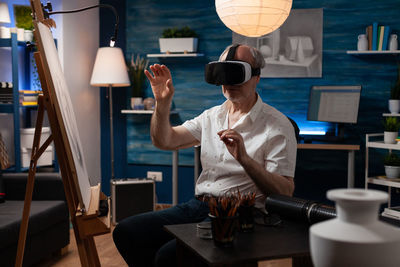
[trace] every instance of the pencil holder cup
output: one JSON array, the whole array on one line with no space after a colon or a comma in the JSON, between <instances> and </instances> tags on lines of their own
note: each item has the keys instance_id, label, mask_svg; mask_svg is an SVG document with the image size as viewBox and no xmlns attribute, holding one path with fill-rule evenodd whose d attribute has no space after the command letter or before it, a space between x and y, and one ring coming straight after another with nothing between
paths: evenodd
<instances>
[{"instance_id":1,"label":"pencil holder cup","mask_svg":"<svg viewBox=\"0 0 400 267\"><path fill-rule=\"evenodd\" d=\"M213 238L214 244L219 247L229 247L233 246L233 244L238 227L239 227L238 222L238 217L237 215L230 217L220 217L209 214L209 216L211 219L212 236Z\"/></svg>"},{"instance_id":2,"label":"pencil holder cup","mask_svg":"<svg viewBox=\"0 0 400 267\"><path fill-rule=\"evenodd\" d=\"M238 209L239 215L239 220L240 230L243 232L252 232L254 229L254 213L253 215L254 209L254 205L240 205Z\"/></svg>"}]
</instances>

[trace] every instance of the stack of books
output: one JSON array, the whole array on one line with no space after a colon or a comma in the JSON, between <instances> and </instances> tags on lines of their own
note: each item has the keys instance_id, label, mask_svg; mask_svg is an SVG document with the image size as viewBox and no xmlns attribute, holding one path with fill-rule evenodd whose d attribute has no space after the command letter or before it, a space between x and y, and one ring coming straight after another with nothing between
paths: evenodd
<instances>
[{"instance_id":1,"label":"stack of books","mask_svg":"<svg viewBox=\"0 0 400 267\"><path fill-rule=\"evenodd\" d=\"M389 44L389 38L391 30L390 26L380 25L379 26L377 22L375 22L371 25L367 26L366 31L366 33L368 41L368 50L382 51L387 50L388 50Z\"/></svg>"},{"instance_id":2,"label":"stack of books","mask_svg":"<svg viewBox=\"0 0 400 267\"><path fill-rule=\"evenodd\" d=\"M30 106L37 105L38 101L38 97L41 92L40 90L36 91L32 90L20 90L19 92L20 98L19 96L20 101L20 105L25 106Z\"/></svg>"},{"instance_id":3,"label":"stack of books","mask_svg":"<svg viewBox=\"0 0 400 267\"><path fill-rule=\"evenodd\" d=\"M385 208L381 215L390 218L400 220L400 206L394 206L396 207Z\"/></svg>"},{"instance_id":4,"label":"stack of books","mask_svg":"<svg viewBox=\"0 0 400 267\"><path fill-rule=\"evenodd\" d=\"M0 103L12 103L13 99L13 84L10 82L0 82Z\"/></svg>"}]
</instances>

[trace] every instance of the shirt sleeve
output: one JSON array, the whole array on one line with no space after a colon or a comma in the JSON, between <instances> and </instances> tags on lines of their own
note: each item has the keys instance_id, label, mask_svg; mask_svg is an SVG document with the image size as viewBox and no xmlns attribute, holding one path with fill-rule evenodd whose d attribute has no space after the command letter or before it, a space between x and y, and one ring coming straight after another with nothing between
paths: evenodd
<instances>
[{"instance_id":1,"label":"shirt sleeve","mask_svg":"<svg viewBox=\"0 0 400 267\"><path fill-rule=\"evenodd\" d=\"M290 177L294 177L296 164L297 144L296 139L293 127L290 122L286 123L286 122L275 128L268 133L268 141L266 145L265 159L266 169L267 171Z\"/></svg>"},{"instance_id":2,"label":"shirt sleeve","mask_svg":"<svg viewBox=\"0 0 400 267\"><path fill-rule=\"evenodd\" d=\"M184 127L199 141L201 142L202 126L202 120L204 112L203 113L196 117L190 120L185 121L182 125Z\"/></svg>"}]
</instances>

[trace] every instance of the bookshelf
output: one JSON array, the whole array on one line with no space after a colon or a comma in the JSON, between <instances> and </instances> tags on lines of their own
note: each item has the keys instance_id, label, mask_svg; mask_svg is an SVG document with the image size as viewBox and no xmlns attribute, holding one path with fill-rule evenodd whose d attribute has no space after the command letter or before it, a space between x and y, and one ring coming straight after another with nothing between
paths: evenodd
<instances>
[{"instance_id":1,"label":"bookshelf","mask_svg":"<svg viewBox=\"0 0 400 267\"><path fill-rule=\"evenodd\" d=\"M150 58L169 58L186 57L201 57L205 55L201 53L168 53L170 54L165 53L161 53L159 54L147 54L147 57Z\"/></svg>"},{"instance_id":2,"label":"bookshelf","mask_svg":"<svg viewBox=\"0 0 400 267\"><path fill-rule=\"evenodd\" d=\"M386 144L382 141L384 133L376 133L374 134L366 134L365 170L365 189L368 189L369 184L379 185L387 188L389 196L388 203L388 207L385 209L390 211L391 207L391 188L400 188L400 178L386 178L386 176L376 176L374 177L369 175L368 169L369 165L369 149L372 148L392 150L400 150L400 144ZM381 214L385 217L385 211ZM400 213L397 219L400 220ZM372 139L377 139L377 141L372 141Z\"/></svg>"},{"instance_id":3,"label":"bookshelf","mask_svg":"<svg viewBox=\"0 0 400 267\"><path fill-rule=\"evenodd\" d=\"M400 50L392 50L394 51L389 50L377 51L373 50L361 51L353 50L349 50L345 53L352 55L361 55L359 56L366 55L395 55L400 54Z\"/></svg>"}]
</instances>

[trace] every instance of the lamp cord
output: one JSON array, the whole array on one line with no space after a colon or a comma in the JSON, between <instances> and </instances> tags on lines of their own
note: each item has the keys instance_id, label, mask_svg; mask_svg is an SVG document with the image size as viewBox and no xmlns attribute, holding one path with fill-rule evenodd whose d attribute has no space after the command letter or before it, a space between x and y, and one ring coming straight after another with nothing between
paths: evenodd
<instances>
[{"instance_id":1,"label":"lamp cord","mask_svg":"<svg viewBox=\"0 0 400 267\"><path fill-rule=\"evenodd\" d=\"M47 12L48 15L60 14L75 13L84 11L98 7L103 8L103 7L108 8L112 10L114 14L116 19L114 31L114 36L111 37L110 47L111 46L113 47L115 42L116 42L118 32L119 18L118 14L116 10L112 5L104 4L97 4L99 5L95 5L82 8L78 9L62 11Z\"/></svg>"}]
</instances>

